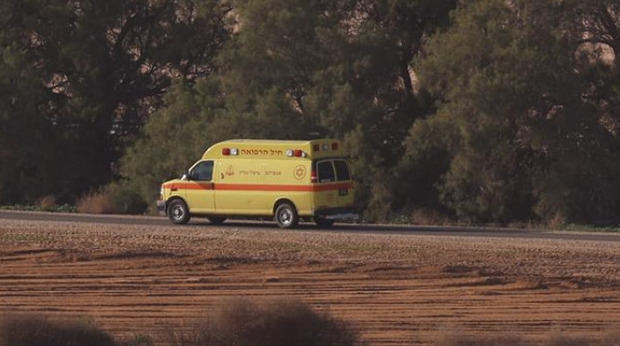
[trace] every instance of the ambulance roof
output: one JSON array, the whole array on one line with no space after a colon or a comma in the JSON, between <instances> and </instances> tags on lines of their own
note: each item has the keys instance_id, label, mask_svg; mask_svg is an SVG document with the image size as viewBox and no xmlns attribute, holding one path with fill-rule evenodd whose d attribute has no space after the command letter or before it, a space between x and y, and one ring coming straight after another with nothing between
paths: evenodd
<instances>
[{"instance_id":1,"label":"ambulance roof","mask_svg":"<svg viewBox=\"0 0 620 346\"><path fill-rule=\"evenodd\" d=\"M217 143L208 148L203 155L201 159L230 158L245 158L274 159L316 159L330 157L339 157L343 156L342 146L338 140L332 139L296 140L276 140L254 139L233 139ZM294 156L300 152L302 156Z\"/></svg>"}]
</instances>

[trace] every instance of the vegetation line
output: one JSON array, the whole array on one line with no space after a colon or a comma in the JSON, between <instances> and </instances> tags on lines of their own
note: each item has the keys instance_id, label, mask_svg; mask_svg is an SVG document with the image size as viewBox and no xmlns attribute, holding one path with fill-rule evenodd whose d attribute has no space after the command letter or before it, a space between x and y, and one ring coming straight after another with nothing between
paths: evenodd
<instances>
[{"instance_id":1,"label":"vegetation line","mask_svg":"<svg viewBox=\"0 0 620 346\"><path fill-rule=\"evenodd\" d=\"M232 138L306 139L321 137L339 138L349 155L355 184L356 207L372 222L404 218L406 222L438 224L442 222L495 223L531 222L556 226L575 224L613 226L620 224L620 3L615 0L582 1L496 0L354 0L346 1L276 0L46 1L3 1L0 5L0 205L75 205L79 211L140 214L154 209L160 183L185 171L210 144Z\"/></svg>"}]
</instances>

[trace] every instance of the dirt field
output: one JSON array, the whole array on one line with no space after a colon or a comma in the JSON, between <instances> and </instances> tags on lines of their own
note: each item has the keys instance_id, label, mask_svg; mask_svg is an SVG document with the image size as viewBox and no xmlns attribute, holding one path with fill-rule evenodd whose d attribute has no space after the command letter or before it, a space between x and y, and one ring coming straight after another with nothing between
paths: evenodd
<instances>
[{"instance_id":1,"label":"dirt field","mask_svg":"<svg viewBox=\"0 0 620 346\"><path fill-rule=\"evenodd\" d=\"M100 326L118 336L128 336L138 333L155 334L203 315L228 297L245 296L259 298L296 297L319 310L326 310L353 323L370 345L399 345L428 344L444 333L525 335L541 339L553 332L594 337L611 330L620 330L620 242L611 242L414 235L365 235L295 231L281 231L271 228L246 226L222 227L191 226L183 227L135 226L3 220L0 224L0 313L29 312L92 317Z\"/></svg>"}]
</instances>

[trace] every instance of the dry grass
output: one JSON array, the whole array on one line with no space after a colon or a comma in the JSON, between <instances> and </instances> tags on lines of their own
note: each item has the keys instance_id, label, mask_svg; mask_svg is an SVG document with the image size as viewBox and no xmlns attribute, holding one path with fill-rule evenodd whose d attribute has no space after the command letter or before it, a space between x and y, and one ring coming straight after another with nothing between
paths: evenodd
<instances>
[{"instance_id":1,"label":"dry grass","mask_svg":"<svg viewBox=\"0 0 620 346\"><path fill-rule=\"evenodd\" d=\"M556 213L546 221L545 228L555 230L560 229L567 224L566 217L562 214L558 212L559 213Z\"/></svg>"},{"instance_id":2,"label":"dry grass","mask_svg":"<svg viewBox=\"0 0 620 346\"><path fill-rule=\"evenodd\" d=\"M116 212L115 205L111 194L104 191L94 191L86 194L79 199L77 203L77 209L80 213L101 214L108 214Z\"/></svg>"},{"instance_id":3,"label":"dry grass","mask_svg":"<svg viewBox=\"0 0 620 346\"><path fill-rule=\"evenodd\" d=\"M189 330L171 328L168 332L168 340L161 345L170 346L336 346L363 345L356 332L346 322L336 319L325 313L318 313L302 302L288 299L268 300L256 303L247 299L230 299L206 318L196 323L184 323L194 327ZM15 315L0 317L0 346L152 346L153 342L150 337L139 334L126 341L118 341L105 331L97 328L91 321L35 315ZM452 331L432 342L432 346L620 346L620 332L609 333L599 340L590 338L570 336L559 333L552 333L540 341L508 333L504 335L466 335Z\"/></svg>"},{"instance_id":4,"label":"dry grass","mask_svg":"<svg viewBox=\"0 0 620 346\"><path fill-rule=\"evenodd\" d=\"M141 214L146 210L147 206L139 195L123 184L114 183L90 192L80 198L77 203L77 210L82 213L101 214Z\"/></svg>"},{"instance_id":5,"label":"dry grass","mask_svg":"<svg viewBox=\"0 0 620 346\"><path fill-rule=\"evenodd\" d=\"M36 201L36 206L41 209L44 210L49 210L53 209L58 206L57 205L57 201L55 197L51 195L47 195L40 198Z\"/></svg>"},{"instance_id":6,"label":"dry grass","mask_svg":"<svg viewBox=\"0 0 620 346\"><path fill-rule=\"evenodd\" d=\"M418 209L414 209L410 215L409 219L409 223L413 224L422 225L448 225L454 222L449 217L431 209L420 208Z\"/></svg>"},{"instance_id":7,"label":"dry grass","mask_svg":"<svg viewBox=\"0 0 620 346\"><path fill-rule=\"evenodd\" d=\"M326 313L318 313L312 310L308 305L296 300L269 300L258 303L245 299L229 299L224 305L195 326L190 333L171 332L169 345L180 346L285 346L293 345L300 346L328 346L333 345L346 346L359 344L357 334L343 321L335 319Z\"/></svg>"},{"instance_id":8,"label":"dry grass","mask_svg":"<svg viewBox=\"0 0 620 346\"><path fill-rule=\"evenodd\" d=\"M5 316L0 319L0 346L69 346L78 345L101 346L115 346L114 339L107 333L97 328L92 324L84 321L68 320L59 320L53 321L48 318L43 316L25 315L16 315L11 317Z\"/></svg>"},{"instance_id":9,"label":"dry grass","mask_svg":"<svg viewBox=\"0 0 620 346\"><path fill-rule=\"evenodd\" d=\"M620 329L619 329L612 331L605 334L602 339L601 342L602 345L611 346L620 346Z\"/></svg>"}]
</instances>

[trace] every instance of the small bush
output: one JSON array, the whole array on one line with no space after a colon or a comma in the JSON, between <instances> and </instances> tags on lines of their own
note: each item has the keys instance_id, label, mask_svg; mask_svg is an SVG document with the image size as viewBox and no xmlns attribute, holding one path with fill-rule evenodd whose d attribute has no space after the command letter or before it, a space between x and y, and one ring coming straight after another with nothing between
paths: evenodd
<instances>
[{"instance_id":1,"label":"small bush","mask_svg":"<svg viewBox=\"0 0 620 346\"><path fill-rule=\"evenodd\" d=\"M566 217L562 214L558 212L557 212L550 217L546 220L546 227L550 229L555 230L562 229L567 223Z\"/></svg>"},{"instance_id":2,"label":"small bush","mask_svg":"<svg viewBox=\"0 0 620 346\"><path fill-rule=\"evenodd\" d=\"M143 214L147 207L147 204L137 192L129 185L122 181L112 183L105 187L105 192L109 194L114 204L116 213L125 214Z\"/></svg>"},{"instance_id":3,"label":"small bush","mask_svg":"<svg viewBox=\"0 0 620 346\"><path fill-rule=\"evenodd\" d=\"M116 210L111 195L105 191L96 191L90 192L80 198L77 203L77 208L78 212L82 213L101 214L110 214L115 213Z\"/></svg>"},{"instance_id":4,"label":"small bush","mask_svg":"<svg viewBox=\"0 0 620 346\"><path fill-rule=\"evenodd\" d=\"M88 193L80 198L77 203L77 210L82 213L103 214L139 214L143 213L147 206L138 194L131 189L126 185L122 183L112 183L101 189Z\"/></svg>"},{"instance_id":5,"label":"small bush","mask_svg":"<svg viewBox=\"0 0 620 346\"><path fill-rule=\"evenodd\" d=\"M257 304L245 299L230 300L224 307L216 311L205 320L197 324L192 333L179 335L172 333L170 345L183 346L287 346L291 345L302 346L327 346L334 345L345 346L359 344L357 335L345 322L332 318L329 314L315 312L307 305L301 302L288 300L271 301Z\"/></svg>"},{"instance_id":6,"label":"small bush","mask_svg":"<svg viewBox=\"0 0 620 346\"><path fill-rule=\"evenodd\" d=\"M437 211L431 209L421 208L417 208L412 211L410 217L410 223L420 225L443 225L450 224L451 220L446 216Z\"/></svg>"},{"instance_id":7,"label":"small bush","mask_svg":"<svg viewBox=\"0 0 620 346\"><path fill-rule=\"evenodd\" d=\"M57 202L55 197L51 195L47 195L40 198L36 201L36 205L39 209L47 211L55 210L57 206Z\"/></svg>"},{"instance_id":8,"label":"small bush","mask_svg":"<svg viewBox=\"0 0 620 346\"><path fill-rule=\"evenodd\" d=\"M78 345L101 346L114 346L115 343L112 337L105 332L97 328L90 323L82 321L52 321L47 318L42 316L22 315L23 316L0 317L0 346L73 346Z\"/></svg>"}]
</instances>

